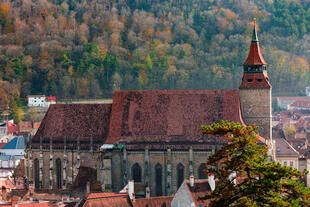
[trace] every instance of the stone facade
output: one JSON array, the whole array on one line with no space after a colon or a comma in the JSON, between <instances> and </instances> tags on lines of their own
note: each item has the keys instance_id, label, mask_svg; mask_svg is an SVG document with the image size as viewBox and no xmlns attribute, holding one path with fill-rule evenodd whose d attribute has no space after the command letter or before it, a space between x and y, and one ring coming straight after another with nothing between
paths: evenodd
<instances>
[{"instance_id":1,"label":"stone facade","mask_svg":"<svg viewBox=\"0 0 310 207\"><path fill-rule=\"evenodd\" d=\"M126 146L120 150L115 150L111 149L102 152L101 169L98 169L98 179L105 184L107 191L112 183L112 191L117 192L121 190L127 183L128 179L135 179L132 173L133 165L138 164L141 168L141 181L135 183L141 191L135 193L139 196L143 196L147 185L150 189L151 196L170 195L178 190L178 178L182 175L178 175L178 165L181 164L184 168L184 172L182 181L192 175L198 179L199 177L199 170L200 166L205 164L209 156L213 153L215 148L207 150L197 150L190 144L184 146L187 150L174 149L173 146L169 147L161 151L149 149L147 145L144 151L138 150L126 150ZM161 166L161 182L159 185L156 176L156 166ZM159 191L158 187L162 187Z\"/></svg>"},{"instance_id":2,"label":"stone facade","mask_svg":"<svg viewBox=\"0 0 310 207\"><path fill-rule=\"evenodd\" d=\"M243 119L247 125L255 124L259 127L259 131L260 135L268 139L272 139L272 100L271 89L251 89L245 88L247 89L239 89L239 94L242 113Z\"/></svg>"},{"instance_id":3,"label":"stone facade","mask_svg":"<svg viewBox=\"0 0 310 207\"><path fill-rule=\"evenodd\" d=\"M37 188L50 189L55 189L59 188L66 189L70 187L73 183L77 175L79 170L79 166L88 166L93 168L97 167L98 158L100 154L99 150L91 153L90 154L90 150L64 149L49 149L45 148L39 149L32 149L29 147L26 152L25 157L25 170L28 184L34 183ZM58 158L60 161L60 171L57 172L57 162ZM39 164L39 167L36 167L35 165L36 159ZM60 180L60 184L57 183L59 178ZM84 161L79 161L81 157Z\"/></svg>"}]
</instances>

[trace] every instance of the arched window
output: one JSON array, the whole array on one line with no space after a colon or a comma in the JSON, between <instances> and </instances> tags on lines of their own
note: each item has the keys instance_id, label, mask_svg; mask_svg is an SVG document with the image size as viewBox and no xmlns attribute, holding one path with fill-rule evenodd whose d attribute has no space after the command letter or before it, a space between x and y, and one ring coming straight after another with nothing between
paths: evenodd
<instances>
[{"instance_id":1,"label":"arched window","mask_svg":"<svg viewBox=\"0 0 310 207\"><path fill-rule=\"evenodd\" d=\"M166 207L166 203L164 203L160 206L162 207Z\"/></svg>"},{"instance_id":2,"label":"arched window","mask_svg":"<svg viewBox=\"0 0 310 207\"><path fill-rule=\"evenodd\" d=\"M57 188L60 188L58 189L62 188L62 169L61 160L62 159L58 158L56 160L56 180Z\"/></svg>"},{"instance_id":3,"label":"arched window","mask_svg":"<svg viewBox=\"0 0 310 207\"><path fill-rule=\"evenodd\" d=\"M207 179L207 173L206 175L203 171L207 169L206 164L205 163L201 163L198 169L198 178L201 179Z\"/></svg>"},{"instance_id":4,"label":"arched window","mask_svg":"<svg viewBox=\"0 0 310 207\"><path fill-rule=\"evenodd\" d=\"M180 187L184 180L184 167L180 162L177 166L177 180L178 188Z\"/></svg>"},{"instance_id":5,"label":"arched window","mask_svg":"<svg viewBox=\"0 0 310 207\"><path fill-rule=\"evenodd\" d=\"M142 174L141 172L142 170L139 164L137 163L135 163L132 167L132 177L135 183L136 182L142 182Z\"/></svg>"},{"instance_id":6,"label":"arched window","mask_svg":"<svg viewBox=\"0 0 310 207\"><path fill-rule=\"evenodd\" d=\"M156 196L162 196L162 168L161 164L157 163L155 167L155 173L156 189Z\"/></svg>"},{"instance_id":7,"label":"arched window","mask_svg":"<svg viewBox=\"0 0 310 207\"><path fill-rule=\"evenodd\" d=\"M39 172L40 174L39 160L36 158L34 161L34 174L35 188L40 188L40 177Z\"/></svg>"}]
</instances>

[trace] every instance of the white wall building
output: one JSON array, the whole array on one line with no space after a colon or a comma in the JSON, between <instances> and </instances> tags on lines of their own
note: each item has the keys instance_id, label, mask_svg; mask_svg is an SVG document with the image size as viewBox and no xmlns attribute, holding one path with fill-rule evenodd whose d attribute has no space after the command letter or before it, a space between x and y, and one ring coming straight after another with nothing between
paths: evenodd
<instances>
[{"instance_id":1,"label":"white wall building","mask_svg":"<svg viewBox=\"0 0 310 207\"><path fill-rule=\"evenodd\" d=\"M28 107L48 107L52 104L56 104L56 97L47 97L44 95L29 95L28 98Z\"/></svg>"},{"instance_id":2,"label":"white wall building","mask_svg":"<svg viewBox=\"0 0 310 207\"><path fill-rule=\"evenodd\" d=\"M46 99L45 95L29 95L28 98L28 107L47 107L46 103Z\"/></svg>"}]
</instances>

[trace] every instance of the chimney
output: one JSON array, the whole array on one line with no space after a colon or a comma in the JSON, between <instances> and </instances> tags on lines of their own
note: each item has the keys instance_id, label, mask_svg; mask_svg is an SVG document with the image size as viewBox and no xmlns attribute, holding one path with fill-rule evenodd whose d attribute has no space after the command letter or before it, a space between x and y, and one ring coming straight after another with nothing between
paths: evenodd
<instances>
[{"instance_id":1,"label":"chimney","mask_svg":"<svg viewBox=\"0 0 310 207\"><path fill-rule=\"evenodd\" d=\"M135 198L134 189L134 180L129 180L128 183L128 193L130 198L134 203Z\"/></svg>"},{"instance_id":2,"label":"chimney","mask_svg":"<svg viewBox=\"0 0 310 207\"><path fill-rule=\"evenodd\" d=\"M89 194L90 192L90 181L87 181L86 188L86 193Z\"/></svg>"},{"instance_id":3,"label":"chimney","mask_svg":"<svg viewBox=\"0 0 310 207\"><path fill-rule=\"evenodd\" d=\"M208 177L208 182L210 186L212 193L215 189L215 183L214 174L212 173L210 173Z\"/></svg>"},{"instance_id":4,"label":"chimney","mask_svg":"<svg viewBox=\"0 0 310 207\"><path fill-rule=\"evenodd\" d=\"M29 194L30 198L29 199L32 203L33 201L33 193L30 192L30 196Z\"/></svg>"},{"instance_id":5,"label":"chimney","mask_svg":"<svg viewBox=\"0 0 310 207\"><path fill-rule=\"evenodd\" d=\"M150 198L150 188L148 187L146 187L146 198Z\"/></svg>"},{"instance_id":6,"label":"chimney","mask_svg":"<svg viewBox=\"0 0 310 207\"><path fill-rule=\"evenodd\" d=\"M194 176L192 174L190 177L190 187L194 187Z\"/></svg>"}]
</instances>

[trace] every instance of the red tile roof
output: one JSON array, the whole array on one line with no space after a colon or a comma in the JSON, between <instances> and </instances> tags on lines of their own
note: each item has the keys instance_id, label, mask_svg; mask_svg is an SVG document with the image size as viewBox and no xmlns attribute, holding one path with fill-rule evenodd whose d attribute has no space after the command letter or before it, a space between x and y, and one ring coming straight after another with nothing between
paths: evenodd
<instances>
[{"instance_id":1,"label":"red tile roof","mask_svg":"<svg viewBox=\"0 0 310 207\"><path fill-rule=\"evenodd\" d=\"M210 124L214 122L218 122L225 120L243 123L241 115L239 100L238 90L149 90L147 91L118 91L114 93L110 124L110 128L109 135L105 143L110 144L121 141L133 143L136 142L181 142L185 139L195 142L202 136L200 125Z\"/></svg>"},{"instance_id":2,"label":"red tile roof","mask_svg":"<svg viewBox=\"0 0 310 207\"><path fill-rule=\"evenodd\" d=\"M56 100L56 97L47 97L47 100Z\"/></svg>"},{"instance_id":3,"label":"red tile roof","mask_svg":"<svg viewBox=\"0 0 310 207\"><path fill-rule=\"evenodd\" d=\"M290 105L290 106L297 107L310 108L310 101L296 101L291 104Z\"/></svg>"},{"instance_id":4,"label":"red tile roof","mask_svg":"<svg viewBox=\"0 0 310 207\"><path fill-rule=\"evenodd\" d=\"M50 206L48 202L43 202L45 203L22 203L18 204L18 207L49 207Z\"/></svg>"},{"instance_id":5,"label":"red tile roof","mask_svg":"<svg viewBox=\"0 0 310 207\"><path fill-rule=\"evenodd\" d=\"M160 207L164 206L169 207L173 198L173 196L163 196L159 197L155 197L147 198L136 199L133 203L132 201L133 207L147 207L145 206L152 207Z\"/></svg>"},{"instance_id":6,"label":"red tile roof","mask_svg":"<svg viewBox=\"0 0 310 207\"><path fill-rule=\"evenodd\" d=\"M87 199L91 199L104 198L118 197L122 196L126 196L129 194L125 193L92 193L88 195L87 198Z\"/></svg>"},{"instance_id":7,"label":"red tile roof","mask_svg":"<svg viewBox=\"0 0 310 207\"><path fill-rule=\"evenodd\" d=\"M263 57L262 56L259 45L259 42L251 42L251 44L249 54L246 60L243 65L246 66L262 65L266 65L267 64Z\"/></svg>"},{"instance_id":8,"label":"red tile roof","mask_svg":"<svg viewBox=\"0 0 310 207\"><path fill-rule=\"evenodd\" d=\"M287 96L278 96L280 97L276 97L281 101L289 100L296 101L310 101L310 97L308 96L301 96L297 97L293 96L285 97Z\"/></svg>"},{"instance_id":9,"label":"red tile roof","mask_svg":"<svg viewBox=\"0 0 310 207\"><path fill-rule=\"evenodd\" d=\"M41 122L34 122L33 124L33 128L36 129L38 129L40 126Z\"/></svg>"},{"instance_id":10,"label":"red tile roof","mask_svg":"<svg viewBox=\"0 0 310 207\"><path fill-rule=\"evenodd\" d=\"M104 196L105 193L99 193L104 197L100 197L100 194L98 198L96 197L98 196L93 196L90 194L91 197L95 197L93 198L87 198L83 206L84 207L132 207L131 201L129 198L128 194L122 194L116 195L116 194L109 196ZM109 194L111 194L110 192Z\"/></svg>"},{"instance_id":11,"label":"red tile roof","mask_svg":"<svg viewBox=\"0 0 310 207\"><path fill-rule=\"evenodd\" d=\"M1 148L7 144L8 143L0 143L0 149L3 149Z\"/></svg>"},{"instance_id":12,"label":"red tile roof","mask_svg":"<svg viewBox=\"0 0 310 207\"><path fill-rule=\"evenodd\" d=\"M22 131L31 131L32 129L32 122L30 121L22 121L19 123L20 131L24 132Z\"/></svg>"},{"instance_id":13,"label":"red tile roof","mask_svg":"<svg viewBox=\"0 0 310 207\"><path fill-rule=\"evenodd\" d=\"M17 126L17 125L12 123L8 121L7 124L7 133L10 134L19 132L19 126Z\"/></svg>"},{"instance_id":14,"label":"red tile roof","mask_svg":"<svg viewBox=\"0 0 310 207\"><path fill-rule=\"evenodd\" d=\"M196 205L197 206L201 205L202 206L207 206L210 204L210 200L209 199L203 200L198 198L204 197L207 193L210 195L212 191L211 190L210 186L208 182L208 180L198 180L194 182L194 186L192 187L191 188L189 180L186 180L187 187L188 187L191 194L192 198Z\"/></svg>"},{"instance_id":15,"label":"red tile roof","mask_svg":"<svg viewBox=\"0 0 310 207\"><path fill-rule=\"evenodd\" d=\"M239 88L240 89L260 89L264 88L269 89L272 87L269 81L267 74L263 73L244 73L241 84Z\"/></svg>"},{"instance_id":16,"label":"red tile roof","mask_svg":"<svg viewBox=\"0 0 310 207\"><path fill-rule=\"evenodd\" d=\"M33 143L40 143L40 136L42 136L44 142L49 143L49 139L52 138L54 142L64 141L65 136L68 142L77 142L78 136L81 142L83 141L89 143L92 136L94 144L97 142L102 144L104 140L108 133L110 113L111 111L111 104L52 104L49 108L37 132L33 138Z\"/></svg>"}]
</instances>

